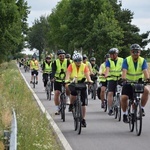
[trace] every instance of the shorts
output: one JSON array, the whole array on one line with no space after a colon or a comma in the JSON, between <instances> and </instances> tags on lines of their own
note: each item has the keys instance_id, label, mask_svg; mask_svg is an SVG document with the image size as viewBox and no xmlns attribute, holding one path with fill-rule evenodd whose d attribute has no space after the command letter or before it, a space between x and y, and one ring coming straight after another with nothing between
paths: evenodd
<instances>
[{"instance_id":1,"label":"shorts","mask_svg":"<svg viewBox=\"0 0 150 150\"><path fill-rule=\"evenodd\" d=\"M133 87L129 84L125 84L124 86L123 84L122 91L122 95L125 95L129 97L129 99L132 99L133 97Z\"/></svg>"},{"instance_id":2,"label":"shorts","mask_svg":"<svg viewBox=\"0 0 150 150\"><path fill-rule=\"evenodd\" d=\"M108 87L107 86L107 81L103 82L100 82L100 86Z\"/></svg>"},{"instance_id":3,"label":"shorts","mask_svg":"<svg viewBox=\"0 0 150 150\"><path fill-rule=\"evenodd\" d=\"M88 88L85 88L81 90L81 98L82 106L85 106L86 105L87 91L86 89ZM71 88L69 88L71 96L72 95L73 96L77 96L77 91L75 89Z\"/></svg>"},{"instance_id":4,"label":"shorts","mask_svg":"<svg viewBox=\"0 0 150 150\"><path fill-rule=\"evenodd\" d=\"M32 70L31 73L32 77L35 73L36 76L38 76L38 71L36 70Z\"/></svg>"},{"instance_id":5,"label":"shorts","mask_svg":"<svg viewBox=\"0 0 150 150\"><path fill-rule=\"evenodd\" d=\"M110 81L106 81L108 82L107 87L108 85L108 92L113 92L114 94L116 89L117 83L117 81L112 80L108 80Z\"/></svg>"},{"instance_id":6,"label":"shorts","mask_svg":"<svg viewBox=\"0 0 150 150\"><path fill-rule=\"evenodd\" d=\"M62 82L59 82L55 81L54 84L54 88L55 92L56 90L61 91L61 86Z\"/></svg>"}]
</instances>

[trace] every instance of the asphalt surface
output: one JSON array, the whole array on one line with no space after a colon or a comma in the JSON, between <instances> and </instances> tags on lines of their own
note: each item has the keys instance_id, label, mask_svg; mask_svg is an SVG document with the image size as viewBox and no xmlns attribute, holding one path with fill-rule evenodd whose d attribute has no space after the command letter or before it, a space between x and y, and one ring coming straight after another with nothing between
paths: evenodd
<instances>
[{"instance_id":1,"label":"asphalt surface","mask_svg":"<svg viewBox=\"0 0 150 150\"><path fill-rule=\"evenodd\" d=\"M87 107L87 112L86 116L87 126L86 128L82 128L82 132L79 136L75 130L74 132L74 127L72 113L68 112L68 107L67 105L66 114L66 121L64 122L60 119L60 115L55 116L55 110L56 110L53 99L53 95L51 101L46 100L46 93L45 93L43 84L42 79L42 75L43 74L39 73L39 81L38 85L36 85L35 89L33 89L36 94L45 108L51 116L57 125L68 142L72 148L74 150L128 150L149 150L150 148L150 104L149 100L145 108L146 115L143 119L143 123L142 132L140 136L136 136L135 130L134 132L130 132L129 129L129 125L122 122L122 119L119 123L115 118L114 120L114 116L108 116L107 112L105 112L101 109L100 104L100 102L97 97L96 101L89 98L89 104ZM21 68L21 71L29 84L30 81L30 73L28 72L24 72L23 68Z\"/></svg>"}]
</instances>

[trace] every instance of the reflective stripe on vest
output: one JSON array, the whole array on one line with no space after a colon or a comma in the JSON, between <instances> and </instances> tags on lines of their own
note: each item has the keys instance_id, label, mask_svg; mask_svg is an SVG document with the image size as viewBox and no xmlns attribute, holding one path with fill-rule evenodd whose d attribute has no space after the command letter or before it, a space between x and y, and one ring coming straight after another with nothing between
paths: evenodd
<instances>
[{"instance_id":1,"label":"reflective stripe on vest","mask_svg":"<svg viewBox=\"0 0 150 150\"><path fill-rule=\"evenodd\" d=\"M118 57L116 64L115 66L114 60L113 62L110 58L108 59L110 63L110 67L109 76L113 75L116 76L120 76L122 73L122 68L123 58ZM108 77L107 80L117 80L117 78L113 77Z\"/></svg>"},{"instance_id":2,"label":"reflective stripe on vest","mask_svg":"<svg viewBox=\"0 0 150 150\"><path fill-rule=\"evenodd\" d=\"M56 65L57 69L55 74L56 80L56 81L60 81L62 80L59 80L59 76L62 69L64 73L65 71L66 73L67 67L67 59L63 59L65 60L61 63L59 59L56 59Z\"/></svg>"},{"instance_id":3,"label":"reflective stripe on vest","mask_svg":"<svg viewBox=\"0 0 150 150\"><path fill-rule=\"evenodd\" d=\"M139 78L143 78L142 66L144 61L144 58L140 57L138 59L137 64L137 68L135 69L134 63L132 57L130 56L126 58L127 60L128 67L127 74L126 78L131 81L138 81Z\"/></svg>"},{"instance_id":4,"label":"reflective stripe on vest","mask_svg":"<svg viewBox=\"0 0 150 150\"><path fill-rule=\"evenodd\" d=\"M71 80L75 78L76 76L78 81L79 81L84 78L85 78L84 72L86 65L87 64L81 63L81 64L78 71L77 72L77 68L74 62L70 65L72 65L72 72L70 76L70 78Z\"/></svg>"}]
</instances>

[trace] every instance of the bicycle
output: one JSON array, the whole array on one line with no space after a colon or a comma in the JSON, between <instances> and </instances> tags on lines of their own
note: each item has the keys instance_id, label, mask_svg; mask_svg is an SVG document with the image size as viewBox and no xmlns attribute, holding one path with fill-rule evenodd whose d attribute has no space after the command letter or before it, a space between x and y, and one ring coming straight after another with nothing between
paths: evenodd
<instances>
[{"instance_id":1,"label":"bicycle","mask_svg":"<svg viewBox=\"0 0 150 150\"><path fill-rule=\"evenodd\" d=\"M83 83L71 83L69 86L69 88L73 88L77 91L77 95L76 99L73 104L73 108L72 112L74 121L74 130L77 131L78 134L81 134L82 124L82 118L83 120L82 113L82 109L81 94L81 90L85 89L86 91L86 85L87 83L85 82Z\"/></svg>"},{"instance_id":2,"label":"bicycle","mask_svg":"<svg viewBox=\"0 0 150 150\"><path fill-rule=\"evenodd\" d=\"M107 77L113 77L117 78L116 82L117 80L116 86L117 84L113 98L112 109L114 113L114 114L116 120L118 117L118 121L121 121L121 104L120 100L122 88L122 86L118 83L120 76L119 76L112 75Z\"/></svg>"},{"instance_id":3,"label":"bicycle","mask_svg":"<svg viewBox=\"0 0 150 150\"><path fill-rule=\"evenodd\" d=\"M51 87L52 89L51 80L51 73L46 75L48 75L48 80L46 86L46 92L47 100L51 100Z\"/></svg>"},{"instance_id":4,"label":"bicycle","mask_svg":"<svg viewBox=\"0 0 150 150\"><path fill-rule=\"evenodd\" d=\"M65 83L65 79L64 81L65 77L65 72L61 72L59 76L60 76L61 82L61 88L60 101L60 106L59 104L60 109L61 110L59 110L61 114L61 118L63 121L64 123L65 121L65 116L66 102L66 96ZM61 79L61 77L63 74L63 79Z\"/></svg>"},{"instance_id":5,"label":"bicycle","mask_svg":"<svg viewBox=\"0 0 150 150\"><path fill-rule=\"evenodd\" d=\"M93 82L90 88L91 98L92 99L96 100L97 86L97 78L96 76L93 80Z\"/></svg>"},{"instance_id":6,"label":"bicycle","mask_svg":"<svg viewBox=\"0 0 150 150\"><path fill-rule=\"evenodd\" d=\"M139 82L126 81L126 84L131 84L131 85L133 88L133 98L131 99L129 99L128 108L128 115L127 115L129 123L129 128L130 132L133 132L134 131L134 127L136 127L136 135L139 136L141 135L142 129L142 115L141 100L140 93L141 95L144 91L144 86L148 84L149 82L150 84L150 82L145 81Z\"/></svg>"}]
</instances>

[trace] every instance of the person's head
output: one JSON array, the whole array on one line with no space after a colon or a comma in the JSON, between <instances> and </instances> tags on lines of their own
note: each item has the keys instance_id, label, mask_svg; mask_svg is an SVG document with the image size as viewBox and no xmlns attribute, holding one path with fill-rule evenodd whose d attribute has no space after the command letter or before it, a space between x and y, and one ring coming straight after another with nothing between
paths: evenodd
<instances>
[{"instance_id":1,"label":"person's head","mask_svg":"<svg viewBox=\"0 0 150 150\"><path fill-rule=\"evenodd\" d=\"M109 58L109 54L106 54L104 57L105 61Z\"/></svg>"},{"instance_id":2,"label":"person's head","mask_svg":"<svg viewBox=\"0 0 150 150\"><path fill-rule=\"evenodd\" d=\"M51 60L51 56L49 54L46 58L46 62L50 62Z\"/></svg>"},{"instance_id":3,"label":"person's head","mask_svg":"<svg viewBox=\"0 0 150 150\"><path fill-rule=\"evenodd\" d=\"M74 56L72 57L74 62L78 68L81 64L83 59L83 58L81 54L80 53L76 53L72 55Z\"/></svg>"},{"instance_id":4,"label":"person's head","mask_svg":"<svg viewBox=\"0 0 150 150\"><path fill-rule=\"evenodd\" d=\"M119 50L116 48L111 48L108 53L109 53L109 57L110 55L111 60L116 60L118 56Z\"/></svg>"},{"instance_id":5,"label":"person's head","mask_svg":"<svg viewBox=\"0 0 150 150\"><path fill-rule=\"evenodd\" d=\"M95 57L91 57L90 60L91 64L95 64L96 62L96 58Z\"/></svg>"},{"instance_id":6,"label":"person's head","mask_svg":"<svg viewBox=\"0 0 150 150\"><path fill-rule=\"evenodd\" d=\"M136 44L132 44L130 47L130 51L132 58L136 61L140 55L141 51L141 49L140 45Z\"/></svg>"},{"instance_id":7,"label":"person's head","mask_svg":"<svg viewBox=\"0 0 150 150\"><path fill-rule=\"evenodd\" d=\"M71 55L70 54L66 54L66 56L65 56L67 59L71 59Z\"/></svg>"},{"instance_id":8,"label":"person's head","mask_svg":"<svg viewBox=\"0 0 150 150\"><path fill-rule=\"evenodd\" d=\"M63 61L65 58L65 54L66 54L64 50L61 49L57 51L57 55L60 61Z\"/></svg>"},{"instance_id":9,"label":"person's head","mask_svg":"<svg viewBox=\"0 0 150 150\"><path fill-rule=\"evenodd\" d=\"M32 56L32 60L36 60L36 57L34 56Z\"/></svg>"},{"instance_id":10,"label":"person's head","mask_svg":"<svg viewBox=\"0 0 150 150\"><path fill-rule=\"evenodd\" d=\"M87 61L87 57L86 54L83 54L83 62L86 62Z\"/></svg>"}]
</instances>

